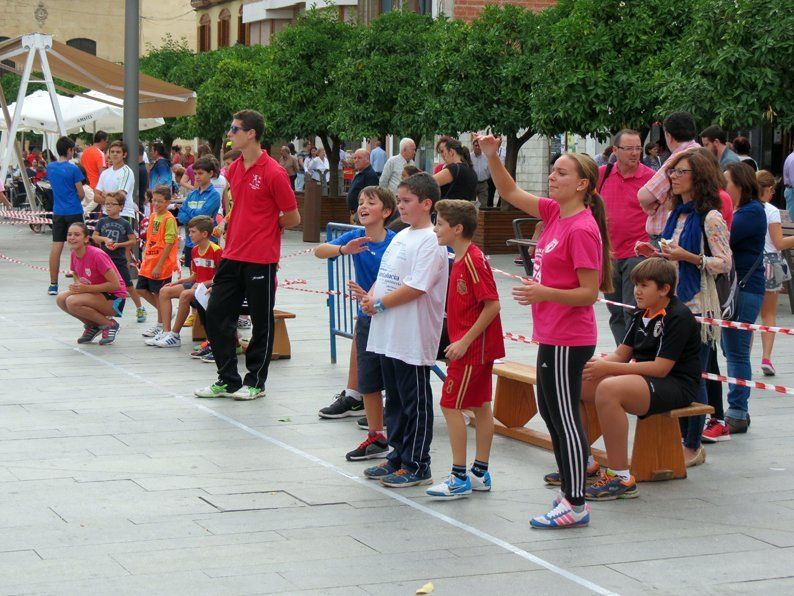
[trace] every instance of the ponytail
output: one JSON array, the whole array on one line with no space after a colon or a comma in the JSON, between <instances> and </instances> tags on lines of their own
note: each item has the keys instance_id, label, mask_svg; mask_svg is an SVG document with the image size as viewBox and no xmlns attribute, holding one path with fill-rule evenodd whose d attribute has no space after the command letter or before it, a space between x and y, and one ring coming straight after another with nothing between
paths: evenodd
<instances>
[{"instance_id":1,"label":"ponytail","mask_svg":"<svg viewBox=\"0 0 794 596\"><path fill-rule=\"evenodd\" d=\"M462 149L462 155L463 161L467 164L470 169L473 169L473 163L471 159L470 149L469 151L468 147L463 146Z\"/></svg>"},{"instance_id":2,"label":"ponytail","mask_svg":"<svg viewBox=\"0 0 794 596\"><path fill-rule=\"evenodd\" d=\"M613 292L612 279L613 271L610 239L608 234L606 209L602 198L596 191L585 195L585 205L589 207L593 216L597 223L600 232L602 243L602 280L599 289L605 293Z\"/></svg>"}]
</instances>

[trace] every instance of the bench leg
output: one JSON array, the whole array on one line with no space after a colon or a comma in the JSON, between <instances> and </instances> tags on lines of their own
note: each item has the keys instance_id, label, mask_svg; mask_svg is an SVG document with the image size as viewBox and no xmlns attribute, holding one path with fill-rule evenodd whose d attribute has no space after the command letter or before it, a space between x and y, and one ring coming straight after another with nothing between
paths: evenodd
<instances>
[{"instance_id":1,"label":"bench leg","mask_svg":"<svg viewBox=\"0 0 794 596\"><path fill-rule=\"evenodd\" d=\"M685 478L687 476L678 420L667 416L656 415L638 421L636 429L631 462L631 472L637 481L652 481Z\"/></svg>"},{"instance_id":2,"label":"bench leg","mask_svg":"<svg viewBox=\"0 0 794 596\"><path fill-rule=\"evenodd\" d=\"M533 385L498 376L496 386L493 408L494 418L508 428L523 427L537 412Z\"/></svg>"},{"instance_id":3,"label":"bench leg","mask_svg":"<svg viewBox=\"0 0 794 596\"><path fill-rule=\"evenodd\" d=\"M283 319L276 319L275 324L275 334L272 355L271 359L291 359L291 347L285 320Z\"/></svg>"}]
</instances>

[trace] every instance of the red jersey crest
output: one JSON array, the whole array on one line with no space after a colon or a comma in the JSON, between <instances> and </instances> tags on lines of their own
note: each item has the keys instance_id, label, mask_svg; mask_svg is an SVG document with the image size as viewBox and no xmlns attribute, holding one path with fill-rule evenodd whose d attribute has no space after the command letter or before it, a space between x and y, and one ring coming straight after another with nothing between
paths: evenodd
<instances>
[{"instance_id":1,"label":"red jersey crest","mask_svg":"<svg viewBox=\"0 0 794 596\"><path fill-rule=\"evenodd\" d=\"M462 295L466 295L468 292L468 290L466 282L463 278L459 278L456 283L456 287L458 294Z\"/></svg>"}]
</instances>

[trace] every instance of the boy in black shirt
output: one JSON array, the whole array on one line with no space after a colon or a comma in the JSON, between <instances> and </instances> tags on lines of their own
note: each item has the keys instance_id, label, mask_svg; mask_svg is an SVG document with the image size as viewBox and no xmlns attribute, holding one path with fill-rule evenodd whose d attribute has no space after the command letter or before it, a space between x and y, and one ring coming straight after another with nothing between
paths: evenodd
<instances>
[{"instance_id":1,"label":"boy in black shirt","mask_svg":"<svg viewBox=\"0 0 794 596\"><path fill-rule=\"evenodd\" d=\"M676 298L673 292L677 282L676 266L664 259L650 258L638 264L631 273L637 309L623 341L613 353L602 359L594 359L586 364L583 376L582 400L595 402L606 448L609 467L598 481L586 489L586 500L611 500L619 498L634 498L638 495L636 484L628 469L628 413L643 417L689 406L696 399L701 375L700 354L700 328L690 310Z\"/></svg>"}]
</instances>

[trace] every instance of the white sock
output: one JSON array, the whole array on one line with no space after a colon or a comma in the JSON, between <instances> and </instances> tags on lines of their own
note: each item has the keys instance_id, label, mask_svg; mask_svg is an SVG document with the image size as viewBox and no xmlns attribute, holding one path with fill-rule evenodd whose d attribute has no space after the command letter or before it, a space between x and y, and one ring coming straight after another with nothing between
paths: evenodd
<instances>
[{"instance_id":1,"label":"white sock","mask_svg":"<svg viewBox=\"0 0 794 596\"><path fill-rule=\"evenodd\" d=\"M615 470L610 468L609 470L612 474L613 475L619 477L624 481L628 481L631 477L630 472L628 469L624 470Z\"/></svg>"},{"instance_id":2,"label":"white sock","mask_svg":"<svg viewBox=\"0 0 794 596\"><path fill-rule=\"evenodd\" d=\"M361 401L363 399L363 395L358 391L354 389L346 388L345 390L345 394L350 397L351 397L357 401Z\"/></svg>"}]
</instances>

